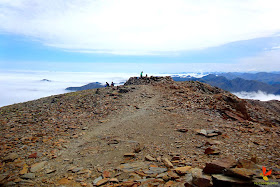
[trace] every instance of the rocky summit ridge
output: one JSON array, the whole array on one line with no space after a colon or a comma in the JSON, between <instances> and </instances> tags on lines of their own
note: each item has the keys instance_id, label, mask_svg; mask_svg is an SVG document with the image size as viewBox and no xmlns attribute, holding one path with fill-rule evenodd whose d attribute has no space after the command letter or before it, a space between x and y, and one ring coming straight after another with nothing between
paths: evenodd
<instances>
[{"instance_id":1,"label":"rocky summit ridge","mask_svg":"<svg viewBox=\"0 0 280 187\"><path fill-rule=\"evenodd\" d=\"M265 182L272 184L280 183L280 154L279 150L280 120L280 101L265 102L240 99L229 92L197 81L175 82L169 77L145 77L141 79L135 77L129 79L123 86L102 88L75 92L48 97L33 101L8 106L0 108L0 185L5 186L152 186L259 186ZM272 173L265 178L261 174L264 168Z\"/></svg>"}]
</instances>

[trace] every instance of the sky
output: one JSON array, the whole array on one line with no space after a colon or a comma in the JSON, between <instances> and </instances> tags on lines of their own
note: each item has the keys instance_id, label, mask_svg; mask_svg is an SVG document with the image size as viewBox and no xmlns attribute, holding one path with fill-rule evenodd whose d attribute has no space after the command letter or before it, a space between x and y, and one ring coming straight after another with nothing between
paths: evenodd
<instances>
[{"instance_id":1,"label":"sky","mask_svg":"<svg viewBox=\"0 0 280 187\"><path fill-rule=\"evenodd\" d=\"M280 71L280 10L280 0L134 0L4 0L0 0L0 106L26 101L56 94L65 93L65 88L69 86L81 86L90 82L100 82L113 81L117 83L125 81L129 76L138 76L141 71L149 75L188 74L193 73L198 76L205 75L210 72L257 72L264 71L269 72ZM240 97L249 98L271 99L276 97L260 92L254 93L237 93ZM42 82L41 79L50 79L52 82Z\"/></svg>"},{"instance_id":2,"label":"sky","mask_svg":"<svg viewBox=\"0 0 280 187\"><path fill-rule=\"evenodd\" d=\"M129 73L142 71L160 73L191 72L242 71L280 71L280 25L279 21L280 13L279 9L280 5L280 0L144 0L47 0L0 0L0 70L62 71L73 72L124 72Z\"/></svg>"}]
</instances>

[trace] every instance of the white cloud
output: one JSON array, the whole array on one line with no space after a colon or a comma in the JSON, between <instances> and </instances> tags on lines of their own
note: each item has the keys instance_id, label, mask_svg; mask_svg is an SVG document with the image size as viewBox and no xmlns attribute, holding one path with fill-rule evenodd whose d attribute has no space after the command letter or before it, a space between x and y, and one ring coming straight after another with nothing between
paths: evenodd
<instances>
[{"instance_id":1,"label":"white cloud","mask_svg":"<svg viewBox=\"0 0 280 187\"><path fill-rule=\"evenodd\" d=\"M266 51L257 55L258 56L244 58L240 59L235 67L236 71L240 71L244 70L249 71L279 71L280 69L280 49L276 49L275 47L275 49L270 51Z\"/></svg>"},{"instance_id":2,"label":"white cloud","mask_svg":"<svg viewBox=\"0 0 280 187\"><path fill-rule=\"evenodd\" d=\"M52 95L60 94L68 92L64 88L78 86L82 86L91 82L99 82L103 84L107 82L111 83L112 82L117 83L114 85L119 85L119 83L124 82L130 77L139 76L141 72L137 73L120 73L98 72L59 72L37 71L0 71L0 90L5 90L4 92L0 92L0 107L6 105L38 99L42 97L46 97ZM144 71L144 74L148 73L149 76L153 75L156 76L162 76L163 74L154 74ZM191 73L191 76L201 77L201 74ZM43 79L51 80L51 82L40 81ZM180 74L180 76L184 76L186 74ZM166 76L169 74L164 74Z\"/></svg>"},{"instance_id":3,"label":"white cloud","mask_svg":"<svg viewBox=\"0 0 280 187\"><path fill-rule=\"evenodd\" d=\"M251 99L263 101L275 100L279 100L280 102L280 95L268 94L265 92L260 91L256 92L244 92L232 93L239 97L245 99Z\"/></svg>"},{"instance_id":4,"label":"white cloud","mask_svg":"<svg viewBox=\"0 0 280 187\"><path fill-rule=\"evenodd\" d=\"M136 74L126 73L120 73L82 72L58 72L36 71L0 71L0 90L5 90L4 92L0 92L0 107L3 106L32 100L47 96L65 93L67 92L64 88L75 86L82 86L91 82L99 82L105 84L105 82L112 82L119 83L125 81L132 76L137 76ZM43 79L51 80L51 82L40 81Z\"/></svg>"},{"instance_id":5,"label":"white cloud","mask_svg":"<svg viewBox=\"0 0 280 187\"><path fill-rule=\"evenodd\" d=\"M213 1L205 0L115 0L51 0L45 1L41 0L0 0L0 31L15 34L24 35L40 41L45 45L54 46L60 48L78 51L115 53L120 54L148 54L160 52L184 50L203 48L223 44L229 42L271 35L280 31L280 24L278 24L280 0L237 0L233 1L223 0L217 0Z\"/></svg>"}]
</instances>

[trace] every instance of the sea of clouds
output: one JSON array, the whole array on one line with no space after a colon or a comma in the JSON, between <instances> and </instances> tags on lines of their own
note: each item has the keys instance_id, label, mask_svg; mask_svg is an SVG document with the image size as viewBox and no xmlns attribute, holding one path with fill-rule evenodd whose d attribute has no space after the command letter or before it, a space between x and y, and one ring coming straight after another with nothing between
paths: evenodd
<instances>
[{"instance_id":1,"label":"sea of clouds","mask_svg":"<svg viewBox=\"0 0 280 187\"><path fill-rule=\"evenodd\" d=\"M64 89L70 87L82 86L89 83L94 82L99 82L103 84L108 83L114 82L116 86L122 84L131 77L137 76L141 73L114 73L92 72L60 72L38 71L0 71L0 107L17 103L38 99L40 98L69 92ZM181 76L188 75L200 77L203 75L190 72L189 74L176 74ZM158 76L162 75L166 76L172 74L154 74L148 73L149 77L151 75ZM44 78L50 81L43 81ZM145 71L144 75L147 73Z\"/></svg>"},{"instance_id":2,"label":"sea of clouds","mask_svg":"<svg viewBox=\"0 0 280 187\"><path fill-rule=\"evenodd\" d=\"M103 84L108 83L114 82L116 86L122 84L131 77L139 76L139 73L114 73L92 72L60 72L38 71L0 71L0 107L17 103L38 99L40 98L69 92L69 91L64 90L68 87L82 86L89 83L94 82L99 82ZM233 93L241 98L252 99L256 99L264 101L271 100L275 99L280 100L280 96L276 96L272 94L267 94L263 92L259 91L260 92L247 92ZM148 75L161 76L174 75L182 77L189 75L195 77L201 77L205 75L201 73L168 74L164 74L156 73L154 74L148 73ZM41 81L45 79L50 81ZM144 71L144 76L146 73Z\"/></svg>"},{"instance_id":3,"label":"sea of clouds","mask_svg":"<svg viewBox=\"0 0 280 187\"><path fill-rule=\"evenodd\" d=\"M269 94L265 92L261 91L257 91L259 92L242 92L232 93L234 94L240 98L245 99L251 99L263 101L275 100L279 100L280 102L280 95Z\"/></svg>"},{"instance_id":4,"label":"sea of clouds","mask_svg":"<svg viewBox=\"0 0 280 187\"><path fill-rule=\"evenodd\" d=\"M82 86L91 82L99 82L103 84L107 82L111 83L112 82L118 83L126 81L130 76L136 76L136 74L122 73L102 73L80 72L54 72L32 71L0 71L0 107L3 106L32 100L37 99L48 96L70 92L65 90L65 88L74 86ZM51 80L49 81L41 81L44 79Z\"/></svg>"}]
</instances>

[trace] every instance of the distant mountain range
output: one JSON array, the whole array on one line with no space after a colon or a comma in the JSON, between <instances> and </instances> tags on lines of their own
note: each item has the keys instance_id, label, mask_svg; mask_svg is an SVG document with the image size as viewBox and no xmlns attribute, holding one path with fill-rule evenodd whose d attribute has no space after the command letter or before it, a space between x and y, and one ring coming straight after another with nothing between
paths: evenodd
<instances>
[{"instance_id":1,"label":"distant mountain range","mask_svg":"<svg viewBox=\"0 0 280 187\"><path fill-rule=\"evenodd\" d=\"M243 92L241 91L249 92L253 92L262 91L271 94L280 95L280 73L271 73L262 72L258 73L221 73L211 74L201 77L203 78L198 78L190 76L180 76L176 75L172 76L174 81L198 81L212 85L223 89L232 92ZM65 89L67 90L74 91L85 90L104 87L104 85L99 82L95 82L79 87L69 87Z\"/></svg>"},{"instance_id":2,"label":"distant mountain range","mask_svg":"<svg viewBox=\"0 0 280 187\"><path fill-rule=\"evenodd\" d=\"M91 89L104 87L104 85L99 82L92 82L94 83L90 83L80 87L70 87L66 88L66 90L75 91L86 90Z\"/></svg>"},{"instance_id":3,"label":"distant mountain range","mask_svg":"<svg viewBox=\"0 0 280 187\"><path fill-rule=\"evenodd\" d=\"M280 73L274 73L261 72L257 73L223 73L217 75L223 76L230 80L237 78L241 78L247 80L253 80L263 82L272 85L279 84L280 86Z\"/></svg>"},{"instance_id":4,"label":"distant mountain range","mask_svg":"<svg viewBox=\"0 0 280 187\"><path fill-rule=\"evenodd\" d=\"M280 74L268 73L258 73L254 74L248 73L223 73L221 74L210 74L201 78L197 78L189 76L185 77L180 77L176 76L172 77L175 81L198 81L206 83L223 89L232 92L239 92L243 91L250 92L256 91L255 92L259 91L259 90L264 92L273 94L280 95Z\"/></svg>"}]
</instances>

